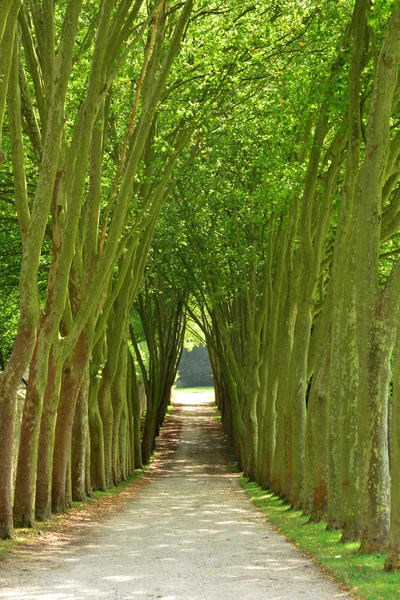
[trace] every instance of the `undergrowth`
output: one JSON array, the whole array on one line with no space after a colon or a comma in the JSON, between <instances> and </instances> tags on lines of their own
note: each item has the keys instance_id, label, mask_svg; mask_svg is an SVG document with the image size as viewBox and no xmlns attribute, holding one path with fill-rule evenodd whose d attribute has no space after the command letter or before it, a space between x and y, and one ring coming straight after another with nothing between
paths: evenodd
<instances>
[{"instance_id":1,"label":"undergrowth","mask_svg":"<svg viewBox=\"0 0 400 600\"><path fill-rule=\"evenodd\" d=\"M298 548L315 558L316 562L320 565L339 582L345 585L355 597L365 600L400 600L400 573L393 572L388 573L383 570L385 555L363 555L358 553L359 543L340 543L340 532L326 532L326 523L308 524L308 518L300 511L294 511L278 497L264 490L246 478L241 477L240 482L253 502L258 506L271 522L275 523L286 537L295 543Z\"/></svg>"}]
</instances>

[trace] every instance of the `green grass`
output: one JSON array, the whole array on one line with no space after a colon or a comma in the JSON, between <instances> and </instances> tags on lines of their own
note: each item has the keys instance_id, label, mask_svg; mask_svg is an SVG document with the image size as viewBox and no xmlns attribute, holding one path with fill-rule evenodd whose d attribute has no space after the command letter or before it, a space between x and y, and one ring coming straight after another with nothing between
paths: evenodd
<instances>
[{"instance_id":1,"label":"green grass","mask_svg":"<svg viewBox=\"0 0 400 600\"><path fill-rule=\"evenodd\" d=\"M0 540L0 562L4 560L5 558L22 544L25 538L21 535L17 535L14 540Z\"/></svg>"},{"instance_id":2,"label":"green grass","mask_svg":"<svg viewBox=\"0 0 400 600\"><path fill-rule=\"evenodd\" d=\"M173 390L176 393L183 392L183 393L187 392L194 393L200 393L210 391L214 391L214 389L211 385L211 387L205 387L185 388L178 388L174 387Z\"/></svg>"},{"instance_id":3,"label":"green grass","mask_svg":"<svg viewBox=\"0 0 400 600\"><path fill-rule=\"evenodd\" d=\"M123 481L117 486L110 487L103 491L96 491L92 492L92 498L88 500L88 502L105 497L113 495L118 493L126 487L142 477L148 467L144 467L141 469L136 469L133 475ZM82 502L74 502L72 508L78 508L86 504Z\"/></svg>"},{"instance_id":4,"label":"green grass","mask_svg":"<svg viewBox=\"0 0 400 600\"><path fill-rule=\"evenodd\" d=\"M306 524L309 517L303 516L302 512L292 510L278 498L243 477L239 480L250 498L266 515L269 520L276 524L285 536L295 543L299 549L306 552L314 557L318 563L334 576L337 581L343 584L355 595L363 600L400 600L400 573L388 573L383 570L385 555L361 555L357 553L359 543L349 543L343 544L339 542L340 532L329 532L325 531L326 523Z\"/></svg>"},{"instance_id":5,"label":"green grass","mask_svg":"<svg viewBox=\"0 0 400 600\"><path fill-rule=\"evenodd\" d=\"M227 470L232 473L237 473L241 472L237 464L232 464L227 467ZM234 461L234 458L231 459Z\"/></svg>"}]
</instances>

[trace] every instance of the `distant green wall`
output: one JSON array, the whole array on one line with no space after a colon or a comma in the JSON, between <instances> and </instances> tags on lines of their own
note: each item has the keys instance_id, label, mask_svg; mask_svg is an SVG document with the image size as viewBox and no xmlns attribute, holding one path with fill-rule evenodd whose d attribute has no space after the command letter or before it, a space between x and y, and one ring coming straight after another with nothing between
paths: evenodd
<instances>
[{"instance_id":1,"label":"distant green wall","mask_svg":"<svg viewBox=\"0 0 400 600\"><path fill-rule=\"evenodd\" d=\"M207 348L203 346L196 346L190 351L184 349L178 369L178 378L176 384L177 388L195 387L212 386L213 384Z\"/></svg>"}]
</instances>

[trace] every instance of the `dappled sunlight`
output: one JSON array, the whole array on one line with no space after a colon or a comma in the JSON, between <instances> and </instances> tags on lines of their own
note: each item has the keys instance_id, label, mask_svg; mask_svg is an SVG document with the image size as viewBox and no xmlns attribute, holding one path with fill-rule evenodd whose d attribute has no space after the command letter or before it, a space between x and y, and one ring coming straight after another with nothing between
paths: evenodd
<instances>
[{"instance_id":1,"label":"dappled sunlight","mask_svg":"<svg viewBox=\"0 0 400 600\"><path fill-rule=\"evenodd\" d=\"M22 573L12 583L4 582L0 588L0 599L21 600L46 600L135 599L160 598L164 600L296 600L308 598L314 600L328 600L348 597L327 581L275 531L266 526L264 517L247 498L237 482L238 475L227 470L228 461L223 433L212 408L213 392L185 392L181 390L174 393L175 412L169 419L160 441L157 458L146 475L148 483L123 510L108 517L80 544L62 546L40 556L40 569L37 562L31 564L26 576ZM167 438L169 430L175 439L181 429L177 418L185 420L178 449L172 452Z\"/></svg>"}]
</instances>

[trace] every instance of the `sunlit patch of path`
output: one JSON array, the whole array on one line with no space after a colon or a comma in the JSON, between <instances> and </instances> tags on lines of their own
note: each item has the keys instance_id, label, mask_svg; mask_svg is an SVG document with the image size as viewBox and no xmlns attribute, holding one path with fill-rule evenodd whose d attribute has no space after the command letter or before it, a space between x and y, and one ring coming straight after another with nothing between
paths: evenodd
<instances>
[{"instance_id":1,"label":"sunlit patch of path","mask_svg":"<svg viewBox=\"0 0 400 600\"><path fill-rule=\"evenodd\" d=\"M319 600L350 599L347 595L330 581L266 522L263 516L244 494L237 481L237 476L227 471L223 436L212 406L212 392L186 393L182 390L175 393L177 418L182 418L183 424L179 446L173 455L164 452L149 475L150 481L122 511L107 518L98 528L80 538L80 542L65 547L54 553L41 552L36 562L22 559L12 561L11 567L6 565L0 589L0 598L19 600L77 600L111 598L135 600L153 598L168 600Z\"/></svg>"}]
</instances>

